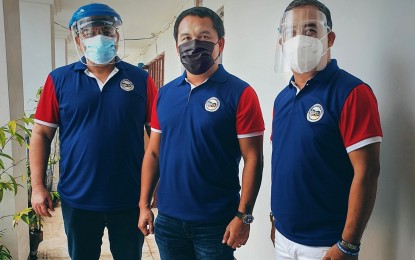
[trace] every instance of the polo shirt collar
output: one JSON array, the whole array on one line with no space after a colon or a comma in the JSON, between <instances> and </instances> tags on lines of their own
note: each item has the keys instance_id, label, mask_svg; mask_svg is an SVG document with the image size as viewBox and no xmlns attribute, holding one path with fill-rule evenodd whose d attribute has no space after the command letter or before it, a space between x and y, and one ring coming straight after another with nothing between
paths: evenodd
<instances>
[{"instance_id":1,"label":"polo shirt collar","mask_svg":"<svg viewBox=\"0 0 415 260\"><path fill-rule=\"evenodd\" d=\"M330 82L329 81L332 77L339 69L338 65L337 64L337 60L335 59L331 59L330 63L328 63L326 67L321 71L316 74L310 81L316 81L324 83Z\"/></svg>"},{"instance_id":2,"label":"polo shirt collar","mask_svg":"<svg viewBox=\"0 0 415 260\"><path fill-rule=\"evenodd\" d=\"M212 76L205 81L225 82L227 80L229 73L224 69L222 64L218 64L218 68ZM187 78L186 69L181 76L177 78L177 85L175 86L179 86L183 84L183 82L187 82Z\"/></svg>"},{"instance_id":3,"label":"polo shirt collar","mask_svg":"<svg viewBox=\"0 0 415 260\"><path fill-rule=\"evenodd\" d=\"M80 61L76 62L74 66L74 70L79 70L84 71L88 68L87 67L84 63L86 63L86 61L85 57L83 57L81 58L82 62ZM123 69L124 70L128 68L125 63L123 63L121 59L118 56L115 58L118 62L115 63L115 67L119 69Z\"/></svg>"},{"instance_id":4,"label":"polo shirt collar","mask_svg":"<svg viewBox=\"0 0 415 260\"><path fill-rule=\"evenodd\" d=\"M335 59L331 59L330 63L328 63L326 67L321 71L320 71L311 79L307 82L313 83L311 82L318 82L327 83L332 77L339 69L338 65L337 64L337 60ZM294 76L292 76L288 85L295 88L294 82L295 82Z\"/></svg>"},{"instance_id":5,"label":"polo shirt collar","mask_svg":"<svg viewBox=\"0 0 415 260\"><path fill-rule=\"evenodd\" d=\"M222 64L218 64L218 68L214 74L209 78L209 80L214 81L220 83L222 83L226 81L228 77L229 73L224 69Z\"/></svg>"}]
</instances>

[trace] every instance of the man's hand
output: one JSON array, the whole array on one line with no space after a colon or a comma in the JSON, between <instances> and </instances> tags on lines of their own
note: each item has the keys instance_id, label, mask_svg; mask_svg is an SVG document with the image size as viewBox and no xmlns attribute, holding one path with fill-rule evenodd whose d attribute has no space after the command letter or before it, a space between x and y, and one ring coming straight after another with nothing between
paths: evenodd
<instances>
[{"instance_id":1,"label":"man's hand","mask_svg":"<svg viewBox=\"0 0 415 260\"><path fill-rule=\"evenodd\" d=\"M47 189L42 186L32 186L31 203L32 207L36 213L42 216L52 217L52 216L49 210L54 211L54 209L51 196Z\"/></svg>"},{"instance_id":2,"label":"man's hand","mask_svg":"<svg viewBox=\"0 0 415 260\"><path fill-rule=\"evenodd\" d=\"M247 225L242 222L239 218L235 217L230 223L227 227L224 235L222 243L226 243L226 244L234 249L241 247L241 246L246 244L249 236L250 229L250 225Z\"/></svg>"},{"instance_id":3,"label":"man's hand","mask_svg":"<svg viewBox=\"0 0 415 260\"><path fill-rule=\"evenodd\" d=\"M336 244L334 245L333 245L322 259L323 260L358 260L358 256L351 256L347 255L339 250Z\"/></svg>"},{"instance_id":4,"label":"man's hand","mask_svg":"<svg viewBox=\"0 0 415 260\"><path fill-rule=\"evenodd\" d=\"M154 234L154 228L153 224L154 220L154 215L150 208L151 207L145 207L141 208L140 206L140 212L139 217L138 226L143 235L147 236L150 234Z\"/></svg>"}]
</instances>

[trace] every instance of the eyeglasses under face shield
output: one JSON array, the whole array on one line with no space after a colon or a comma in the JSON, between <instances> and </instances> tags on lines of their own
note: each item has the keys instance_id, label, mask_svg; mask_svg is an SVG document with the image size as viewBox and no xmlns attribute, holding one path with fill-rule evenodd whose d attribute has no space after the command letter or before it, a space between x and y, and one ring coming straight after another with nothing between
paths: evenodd
<instances>
[{"instance_id":1,"label":"eyeglasses under face shield","mask_svg":"<svg viewBox=\"0 0 415 260\"><path fill-rule=\"evenodd\" d=\"M331 30L327 24L326 16L322 12L314 10L302 9L292 9L294 10L287 11L282 18L281 23L278 29L279 33L279 38L284 42L298 35L302 35L317 38L322 38Z\"/></svg>"},{"instance_id":2,"label":"eyeglasses under face shield","mask_svg":"<svg viewBox=\"0 0 415 260\"><path fill-rule=\"evenodd\" d=\"M85 39L93 37L100 34L105 36L112 37L116 37L118 27L121 25L121 21L115 17L106 17L108 16L101 17L94 16L90 17L86 17L79 20L75 22L72 26L71 30L81 37Z\"/></svg>"},{"instance_id":3,"label":"eyeglasses under face shield","mask_svg":"<svg viewBox=\"0 0 415 260\"><path fill-rule=\"evenodd\" d=\"M81 28L79 31L79 35L83 38L85 39L94 37L95 36L100 34L105 36L112 37L116 37L117 29L116 27L109 25L105 25L101 26L93 26Z\"/></svg>"}]
</instances>

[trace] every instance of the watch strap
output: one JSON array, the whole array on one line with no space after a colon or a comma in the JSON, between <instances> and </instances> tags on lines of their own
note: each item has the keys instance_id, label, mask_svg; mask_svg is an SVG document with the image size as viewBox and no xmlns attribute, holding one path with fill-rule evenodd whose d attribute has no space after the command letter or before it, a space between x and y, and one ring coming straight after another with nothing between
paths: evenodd
<instances>
[{"instance_id":1,"label":"watch strap","mask_svg":"<svg viewBox=\"0 0 415 260\"><path fill-rule=\"evenodd\" d=\"M237 216L235 217L237 217L242 220L243 220L244 213L243 213L239 211L237 211L235 215Z\"/></svg>"},{"instance_id":2,"label":"watch strap","mask_svg":"<svg viewBox=\"0 0 415 260\"><path fill-rule=\"evenodd\" d=\"M253 218L252 214L243 213L239 211L237 211L235 215L237 217L242 220L242 222L246 225L248 225L252 223L254 219L254 216Z\"/></svg>"}]
</instances>

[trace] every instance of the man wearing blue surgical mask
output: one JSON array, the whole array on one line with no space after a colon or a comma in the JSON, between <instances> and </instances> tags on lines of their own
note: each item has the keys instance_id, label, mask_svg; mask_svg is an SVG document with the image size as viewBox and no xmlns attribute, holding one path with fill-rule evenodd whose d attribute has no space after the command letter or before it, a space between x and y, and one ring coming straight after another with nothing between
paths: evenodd
<instances>
[{"instance_id":1,"label":"man wearing blue surgical mask","mask_svg":"<svg viewBox=\"0 0 415 260\"><path fill-rule=\"evenodd\" d=\"M361 80L339 68L335 59L331 59L330 49L334 44L335 39L330 12L326 6L317 0L294 0L289 4L284 13L279 27L278 50L276 62L278 73L288 72L292 75L286 87L277 96L274 103L272 129L272 168L271 223L273 224L271 236L275 246L277 260L358 260L361 239L375 202L378 178L380 169L379 157L382 132L376 98L371 88Z\"/></svg>"},{"instance_id":2,"label":"man wearing blue surgical mask","mask_svg":"<svg viewBox=\"0 0 415 260\"><path fill-rule=\"evenodd\" d=\"M65 229L67 236L69 254L73 260L99 260L104 229L108 229L111 253L116 260L132 260L141 259L141 252L144 238L137 226L137 220L139 216L140 177L142 161L144 153L144 125L149 134L148 123L151 117L151 108L156 93L156 89L152 79L144 70L122 61L123 50L122 21L120 15L113 9L107 5L95 3L80 7L73 15L69 24L79 56L80 61L54 70L47 77L38 105L35 116L35 122L30 143L30 160L32 191L31 203L37 214L50 217L53 207L50 196L44 186L45 171L50 148L50 144L59 126L60 152L60 175L58 190L60 195ZM116 55L121 51L121 56Z\"/></svg>"},{"instance_id":3,"label":"man wearing blue surgical mask","mask_svg":"<svg viewBox=\"0 0 415 260\"><path fill-rule=\"evenodd\" d=\"M262 153L264 124L258 98L250 85L226 71L218 61L225 45L223 21L216 13L206 7L195 7L184 11L179 15L175 23L174 30L177 51L181 62L186 70L182 75L160 89L153 111L151 124L152 132L143 163L139 227L145 235L154 232L161 259L178 260L204 259L233 260L233 251L247 242L252 221L254 204L260 187L262 175ZM158 180L158 215L153 227L153 214L150 208L151 196ZM244 161L241 187L239 180L239 163L242 157Z\"/></svg>"}]
</instances>

